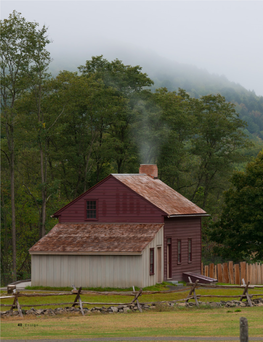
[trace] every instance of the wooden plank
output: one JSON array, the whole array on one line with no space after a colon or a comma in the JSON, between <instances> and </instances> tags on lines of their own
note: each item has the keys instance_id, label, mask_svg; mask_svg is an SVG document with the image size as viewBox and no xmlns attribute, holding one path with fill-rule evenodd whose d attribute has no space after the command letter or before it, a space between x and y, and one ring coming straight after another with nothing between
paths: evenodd
<instances>
[{"instance_id":1,"label":"wooden plank","mask_svg":"<svg viewBox=\"0 0 263 342\"><path fill-rule=\"evenodd\" d=\"M141 294L142 293L142 289L140 289L140 290L136 296L135 297L133 301L135 301L136 299L138 310L139 308L140 313L142 313L142 310L138 300L138 298ZM133 290L135 293L135 288L133 285Z\"/></svg>"},{"instance_id":2,"label":"wooden plank","mask_svg":"<svg viewBox=\"0 0 263 342\"><path fill-rule=\"evenodd\" d=\"M216 285L208 284L198 283L196 287L207 287L212 289L215 288L219 288L236 289L240 289L245 287L247 285ZM259 288L263 287L263 286L255 285L250 285L249 287L250 289ZM187 283L188 286L192 285L191 283Z\"/></svg>"},{"instance_id":3,"label":"wooden plank","mask_svg":"<svg viewBox=\"0 0 263 342\"><path fill-rule=\"evenodd\" d=\"M258 281L257 283L258 279L258 270L257 263L255 263L254 266L254 284L258 284Z\"/></svg>"},{"instance_id":4,"label":"wooden plank","mask_svg":"<svg viewBox=\"0 0 263 342\"><path fill-rule=\"evenodd\" d=\"M228 265L229 264L225 263L223 265L223 282L225 283L229 283L229 278L228 269Z\"/></svg>"},{"instance_id":5,"label":"wooden plank","mask_svg":"<svg viewBox=\"0 0 263 342\"><path fill-rule=\"evenodd\" d=\"M218 279L217 274L217 265L215 265L214 268L215 272L214 270L214 278L217 279Z\"/></svg>"},{"instance_id":6,"label":"wooden plank","mask_svg":"<svg viewBox=\"0 0 263 342\"><path fill-rule=\"evenodd\" d=\"M261 284L261 266L258 262L258 279L257 284Z\"/></svg>"},{"instance_id":7,"label":"wooden plank","mask_svg":"<svg viewBox=\"0 0 263 342\"><path fill-rule=\"evenodd\" d=\"M250 281L251 284L254 284L253 273L253 266L251 263L249 266Z\"/></svg>"},{"instance_id":8,"label":"wooden plank","mask_svg":"<svg viewBox=\"0 0 263 342\"><path fill-rule=\"evenodd\" d=\"M249 286L250 282L248 282L245 287L242 295L240 298L240 300L241 302L247 292L247 290Z\"/></svg>"},{"instance_id":9,"label":"wooden plank","mask_svg":"<svg viewBox=\"0 0 263 342\"><path fill-rule=\"evenodd\" d=\"M233 265L233 261L229 261L228 264L229 271L230 281L231 284L235 284L234 280L234 276L233 267L234 269Z\"/></svg>"},{"instance_id":10,"label":"wooden plank","mask_svg":"<svg viewBox=\"0 0 263 342\"><path fill-rule=\"evenodd\" d=\"M205 274L204 273L203 267L204 267L202 262L201 264L201 275Z\"/></svg>"},{"instance_id":11,"label":"wooden plank","mask_svg":"<svg viewBox=\"0 0 263 342\"><path fill-rule=\"evenodd\" d=\"M142 293L142 289L139 289L141 290L136 293L134 298L131 303L134 303L138 298L141 294ZM135 293L135 290L134 291Z\"/></svg>"},{"instance_id":12,"label":"wooden plank","mask_svg":"<svg viewBox=\"0 0 263 342\"><path fill-rule=\"evenodd\" d=\"M239 268L239 264L235 264L234 266L235 274L235 284L240 284L240 275Z\"/></svg>"},{"instance_id":13,"label":"wooden plank","mask_svg":"<svg viewBox=\"0 0 263 342\"><path fill-rule=\"evenodd\" d=\"M209 266L209 277L214 278L214 265L212 262Z\"/></svg>"},{"instance_id":14,"label":"wooden plank","mask_svg":"<svg viewBox=\"0 0 263 342\"><path fill-rule=\"evenodd\" d=\"M16 299L16 303L17 307L20 317L23 317L22 311L19 303L17 297Z\"/></svg>"},{"instance_id":15,"label":"wooden plank","mask_svg":"<svg viewBox=\"0 0 263 342\"><path fill-rule=\"evenodd\" d=\"M186 302L188 302L192 294L193 292L194 294L194 298L197 303L196 305L198 305L198 304L195 293L195 289L199 281L200 280L196 280L196 282L195 282L190 290L190 291L187 298L186 297Z\"/></svg>"},{"instance_id":16,"label":"wooden plank","mask_svg":"<svg viewBox=\"0 0 263 342\"><path fill-rule=\"evenodd\" d=\"M218 282L222 283L223 281L222 269L222 265L221 264L217 264L217 278Z\"/></svg>"},{"instance_id":17,"label":"wooden plank","mask_svg":"<svg viewBox=\"0 0 263 342\"><path fill-rule=\"evenodd\" d=\"M16 294L12 305L10 309L10 311L14 311L13 310L16 306L16 302L17 296Z\"/></svg>"},{"instance_id":18,"label":"wooden plank","mask_svg":"<svg viewBox=\"0 0 263 342\"><path fill-rule=\"evenodd\" d=\"M246 262L240 262L240 269L241 273L240 271L241 283L242 281L243 278L246 284L247 281L246 276Z\"/></svg>"},{"instance_id":19,"label":"wooden plank","mask_svg":"<svg viewBox=\"0 0 263 342\"><path fill-rule=\"evenodd\" d=\"M79 298L79 304L82 315L84 316L84 314L82 302L81 298Z\"/></svg>"},{"instance_id":20,"label":"wooden plank","mask_svg":"<svg viewBox=\"0 0 263 342\"><path fill-rule=\"evenodd\" d=\"M246 293L247 300L248 302L250 307L252 307L253 306L249 295L247 291Z\"/></svg>"},{"instance_id":21,"label":"wooden plank","mask_svg":"<svg viewBox=\"0 0 263 342\"><path fill-rule=\"evenodd\" d=\"M248 282L249 281L250 283L250 265L248 264L246 264L246 280L244 281Z\"/></svg>"},{"instance_id":22,"label":"wooden plank","mask_svg":"<svg viewBox=\"0 0 263 342\"><path fill-rule=\"evenodd\" d=\"M82 287L80 287L77 294L73 304L72 307L74 307L77 303L77 302L80 297Z\"/></svg>"},{"instance_id":23,"label":"wooden plank","mask_svg":"<svg viewBox=\"0 0 263 342\"><path fill-rule=\"evenodd\" d=\"M37 297L54 296L63 296L68 295L66 296L74 295L70 292L66 292L68 293L51 293L45 294L47 293L33 294L20 293L19 292L18 297Z\"/></svg>"},{"instance_id":24,"label":"wooden plank","mask_svg":"<svg viewBox=\"0 0 263 342\"><path fill-rule=\"evenodd\" d=\"M261 264L261 284L263 284L263 264Z\"/></svg>"},{"instance_id":25,"label":"wooden plank","mask_svg":"<svg viewBox=\"0 0 263 342\"><path fill-rule=\"evenodd\" d=\"M209 277L208 276L208 265L205 265L205 276Z\"/></svg>"}]
</instances>

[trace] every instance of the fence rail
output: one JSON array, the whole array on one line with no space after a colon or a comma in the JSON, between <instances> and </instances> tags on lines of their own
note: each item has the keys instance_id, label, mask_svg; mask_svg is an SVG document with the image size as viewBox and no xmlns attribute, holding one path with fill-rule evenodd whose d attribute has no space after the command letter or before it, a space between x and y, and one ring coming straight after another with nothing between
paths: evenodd
<instances>
[{"instance_id":1,"label":"fence rail","mask_svg":"<svg viewBox=\"0 0 263 342\"><path fill-rule=\"evenodd\" d=\"M81 313L84 315L83 304L92 305L127 305L136 304L140 312L142 312L140 304L147 304L166 303L167 301L164 301L139 303L139 297L144 294L148 294L152 291L142 291L142 288L138 291L133 291L129 294L134 296L132 301L128 303L119 303L97 302L83 302L80 296L86 294L90 291L82 291L81 286L78 290L74 287L71 293L60 293L28 294L24 294L14 290L13 295L0 297L0 299L8 299L13 298L14 300L11 306L10 310L17 308L20 316L23 317L21 307L27 307L46 306L65 305L80 306ZM257 285L253 285L251 286L249 282L245 283L243 279L243 285L238 286L236 285L233 286L229 285L211 285L199 283L197 279L195 283L192 283L190 276L189 278L189 283L186 285L190 286L190 291L187 297L183 299L173 300L168 301L170 302L174 302L184 301L187 303L190 299L194 299L197 307L199 306L198 299L203 297L216 298L220 297L229 298L240 298L239 300L247 299L250 306L252 306L251 298L254 297L263 296L263 293L255 294L248 294L248 290L256 288L262 288L263 286ZM67 296L70 295L76 295L74 302L60 303L36 304L25 304L21 305L18 300L18 298L25 297L36 297L59 296ZM202 295L196 294L196 290L200 287L208 287L213 288L221 288L228 289L232 288L239 289L243 289L243 293L239 295ZM168 291L152 292L154 293L167 294L165 293L179 292L175 290ZM10 307L10 304L2 304L1 302L0 306L6 306ZM102 295L103 291L98 294ZM110 295L110 292L106 293ZM94 291L91 293L94 294Z\"/></svg>"},{"instance_id":2,"label":"fence rail","mask_svg":"<svg viewBox=\"0 0 263 342\"><path fill-rule=\"evenodd\" d=\"M201 264L201 274L212 278L216 278L220 282L232 284L241 284L243 279L251 284L257 285L262 284L263 286L263 264L256 263L252 264L249 264L245 262L241 262L238 264L234 264L233 261L229 261L229 262L221 264L216 264L212 263L208 265Z\"/></svg>"}]
</instances>

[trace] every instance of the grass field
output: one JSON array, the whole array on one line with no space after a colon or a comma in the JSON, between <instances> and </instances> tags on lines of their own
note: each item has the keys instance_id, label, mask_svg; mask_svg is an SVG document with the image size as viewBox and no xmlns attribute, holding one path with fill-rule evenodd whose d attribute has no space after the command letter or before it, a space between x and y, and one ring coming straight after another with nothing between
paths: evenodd
<instances>
[{"instance_id":1,"label":"grass field","mask_svg":"<svg viewBox=\"0 0 263 342\"><path fill-rule=\"evenodd\" d=\"M115 314L94 314L86 316L58 316L50 317L44 316L34 317L36 316L22 318L14 317L2 319L1 326L1 338L8 339L60 339L79 338L118 337L169 336L229 336L239 337L239 321L240 317L247 317L249 325L249 337L263 337L263 307L254 307L252 308L242 308L240 312L235 311L236 309L219 308L213 309L178 308L164 312L160 312L156 311L139 313Z\"/></svg>"}]
</instances>

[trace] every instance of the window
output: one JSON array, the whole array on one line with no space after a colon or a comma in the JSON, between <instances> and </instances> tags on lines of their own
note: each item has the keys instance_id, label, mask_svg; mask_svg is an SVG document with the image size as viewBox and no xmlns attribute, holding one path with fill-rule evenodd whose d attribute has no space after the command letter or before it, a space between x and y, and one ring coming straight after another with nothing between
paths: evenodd
<instances>
[{"instance_id":1,"label":"window","mask_svg":"<svg viewBox=\"0 0 263 342\"><path fill-rule=\"evenodd\" d=\"M188 239L188 261L189 263L192 262L192 239Z\"/></svg>"},{"instance_id":2,"label":"window","mask_svg":"<svg viewBox=\"0 0 263 342\"><path fill-rule=\"evenodd\" d=\"M87 204L86 210L87 212L87 219L95 219L97 218L96 209L96 201L88 201L86 202Z\"/></svg>"},{"instance_id":3,"label":"window","mask_svg":"<svg viewBox=\"0 0 263 342\"><path fill-rule=\"evenodd\" d=\"M150 248L150 275L154 275L154 248Z\"/></svg>"},{"instance_id":4,"label":"window","mask_svg":"<svg viewBox=\"0 0 263 342\"><path fill-rule=\"evenodd\" d=\"M177 261L179 265L181 262L181 240L177 240Z\"/></svg>"}]
</instances>

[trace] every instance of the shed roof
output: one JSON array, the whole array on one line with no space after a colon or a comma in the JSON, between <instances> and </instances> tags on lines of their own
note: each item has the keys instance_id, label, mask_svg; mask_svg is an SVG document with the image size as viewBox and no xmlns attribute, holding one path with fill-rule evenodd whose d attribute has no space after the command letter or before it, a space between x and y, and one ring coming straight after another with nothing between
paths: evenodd
<instances>
[{"instance_id":1,"label":"shed roof","mask_svg":"<svg viewBox=\"0 0 263 342\"><path fill-rule=\"evenodd\" d=\"M141 253L146 246L153 240L157 232L162 228L163 224L117 223L89 224L91 223L64 223L62 224L56 224L50 232L37 242L34 246L30 248L29 252L33 254L42 252L49 253L88 253L119 252Z\"/></svg>"},{"instance_id":2,"label":"shed roof","mask_svg":"<svg viewBox=\"0 0 263 342\"><path fill-rule=\"evenodd\" d=\"M201 215L207 213L202 209L170 187L158 179L154 179L146 174L112 174L114 177L130 188L134 191L165 212L168 216L177 215Z\"/></svg>"}]
</instances>

